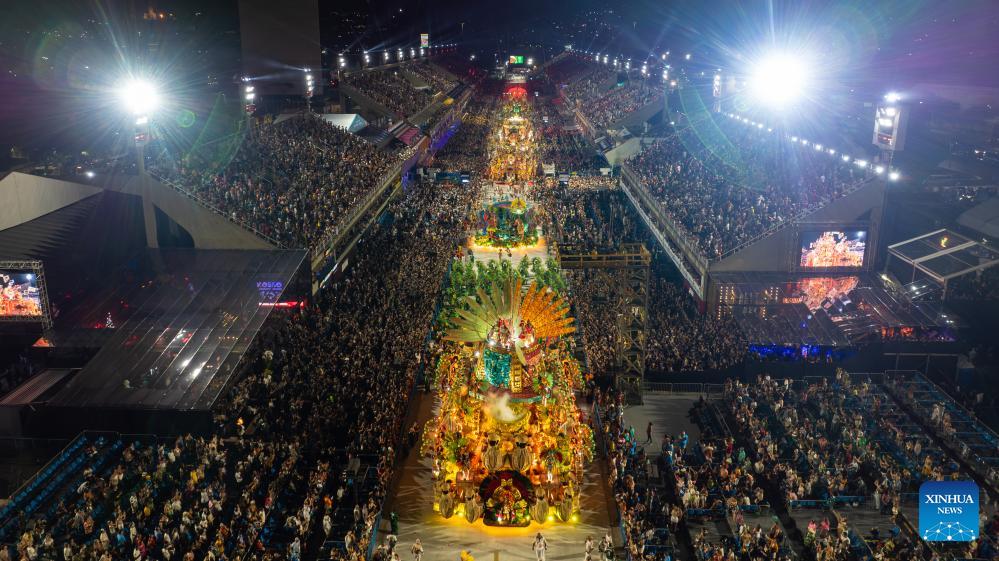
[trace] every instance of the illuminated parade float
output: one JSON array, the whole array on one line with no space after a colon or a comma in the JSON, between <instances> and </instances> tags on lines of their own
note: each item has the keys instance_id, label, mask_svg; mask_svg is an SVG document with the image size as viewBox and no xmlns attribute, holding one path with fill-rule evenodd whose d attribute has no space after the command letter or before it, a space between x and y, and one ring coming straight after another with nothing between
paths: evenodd
<instances>
[{"instance_id":1,"label":"illuminated parade float","mask_svg":"<svg viewBox=\"0 0 999 561\"><path fill-rule=\"evenodd\" d=\"M582 384L580 369L569 351L566 336L574 331L573 320L568 314L568 305L555 290L535 279L526 281L514 272L487 288L481 286L451 311L444 337L446 347L438 367L439 414L427 424L423 451L433 459L435 509L446 519L459 514L471 523L481 517L487 526L526 526L534 521L571 520L579 510L579 490L585 463L592 459L592 433L576 405L574 393Z\"/></svg>"},{"instance_id":2,"label":"illuminated parade float","mask_svg":"<svg viewBox=\"0 0 999 561\"><path fill-rule=\"evenodd\" d=\"M533 207L520 197L509 200L494 201L484 205L477 217L477 228L475 240L476 245L494 247L511 248L534 245L538 242L539 234L537 223Z\"/></svg>"},{"instance_id":3,"label":"illuminated parade float","mask_svg":"<svg viewBox=\"0 0 999 561\"><path fill-rule=\"evenodd\" d=\"M500 121L496 131L491 139L489 150L489 177L494 180L511 182L519 180L528 180L535 176L537 169L537 149L535 133L531 124L530 114L531 108L527 102L526 91L523 87L513 86L507 90L501 110Z\"/></svg>"}]
</instances>

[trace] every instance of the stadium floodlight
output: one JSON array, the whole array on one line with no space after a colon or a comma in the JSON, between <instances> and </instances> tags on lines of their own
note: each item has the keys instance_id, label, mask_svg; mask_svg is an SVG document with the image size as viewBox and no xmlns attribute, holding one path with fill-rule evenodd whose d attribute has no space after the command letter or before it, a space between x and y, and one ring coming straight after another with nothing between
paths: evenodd
<instances>
[{"instance_id":1,"label":"stadium floodlight","mask_svg":"<svg viewBox=\"0 0 999 561\"><path fill-rule=\"evenodd\" d=\"M885 100L890 103L894 103L901 100L902 96L896 92L889 92L884 96Z\"/></svg>"},{"instance_id":2,"label":"stadium floodlight","mask_svg":"<svg viewBox=\"0 0 999 561\"><path fill-rule=\"evenodd\" d=\"M684 58L688 61L691 60L692 56L690 53L686 53Z\"/></svg>"},{"instance_id":3,"label":"stadium floodlight","mask_svg":"<svg viewBox=\"0 0 999 561\"><path fill-rule=\"evenodd\" d=\"M898 181L900 178L900 173L897 171L891 171L888 176L890 181Z\"/></svg>"},{"instance_id":4,"label":"stadium floodlight","mask_svg":"<svg viewBox=\"0 0 999 561\"><path fill-rule=\"evenodd\" d=\"M875 173L879 175L884 173L885 169L883 166L882 166L879 165L874 168Z\"/></svg>"},{"instance_id":5,"label":"stadium floodlight","mask_svg":"<svg viewBox=\"0 0 999 561\"><path fill-rule=\"evenodd\" d=\"M821 151L823 147L823 145L821 144L816 144L815 143L814 148L817 151Z\"/></svg>"},{"instance_id":6,"label":"stadium floodlight","mask_svg":"<svg viewBox=\"0 0 999 561\"><path fill-rule=\"evenodd\" d=\"M807 64L801 58L781 53L769 54L763 58L751 68L749 80L749 91L758 102L775 107L782 107L794 102L804 94L808 85L810 72Z\"/></svg>"},{"instance_id":7,"label":"stadium floodlight","mask_svg":"<svg viewBox=\"0 0 999 561\"><path fill-rule=\"evenodd\" d=\"M832 148L831 148L827 150L830 155L834 155L836 154L836 150Z\"/></svg>"},{"instance_id":8,"label":"stadium floodlight","mask_svg":"<svg viewBox=\"0 0 999 561\"><path fill-rule=\"evenodd\" d=\"M791 141L797 143L799 139L797 136L792 136L791 139Z\"/></svg>"},{"instance_id":9,"label":"stadium floodlight","mask_svg":"<svg viewBox=\"0 0 999 561\"><path fill-rule=\"evenodd\" d=\"M863 168L867 166L867 161L862 159L859 159L855 160L855 165L860 168Z\"/></svg>"},{"instance_id":10,"label":"stadium floodlight","mask_svg":"<svg viewBox=\"0 0 999 561\"><path fill-rule=\"evenodd\" d=\"M129 112L137 116L143 116L155 111L159 107L161 100L157 89L152 83L145 80L136 79L132 79L125 82L117 88L118 98Z\"/></svg>"},{"instance_id":11,"label":"stadium floodlight","mask_svg":"<svg viewBox=\"0 0 999 561\"><path fill-rule=\"evenodd\" d=\"M845 155L845 153L841 158L843 162L849 162L851 158L849 155Z\"/></svg>"}]
</instances>

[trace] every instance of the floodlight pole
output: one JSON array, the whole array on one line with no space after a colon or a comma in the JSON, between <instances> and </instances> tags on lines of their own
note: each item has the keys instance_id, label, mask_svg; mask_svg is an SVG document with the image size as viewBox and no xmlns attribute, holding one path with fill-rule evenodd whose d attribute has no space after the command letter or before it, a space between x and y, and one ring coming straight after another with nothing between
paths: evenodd
<instances>
[{"instance_id":1,"label":"floodlight pole","mask_svg":"<svg viewBox=\"0 0 999 561\"><path fill-rule=\"evenodd\" d=\"M136 148L138 180L142 201L144 226L148 248L158 248L158 240L155 208L152 202L152 191L151 178L146 169L144 158L144 147L149 141L151 133L150 119L148 115L136 115L133 134Z\"/></svg>"}]
</instances>

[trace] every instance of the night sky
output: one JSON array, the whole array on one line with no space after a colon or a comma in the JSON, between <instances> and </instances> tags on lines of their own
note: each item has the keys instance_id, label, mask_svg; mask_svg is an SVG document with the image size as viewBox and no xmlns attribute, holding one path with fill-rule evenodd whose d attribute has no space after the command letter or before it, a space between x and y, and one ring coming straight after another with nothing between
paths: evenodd
<instances>
[{"instance_id":1,"label":"night sky","mask_svg":"<svg viewBox=\"0 0 999 561\"><path fill-rule=\"evenodd\" d=\"M816 68L830 88L954 90L954 86L981 88L971 97L988 104L999 83L999 3L993 0L787 1L682 0L678 1L647 0L593 1L510 0L488 3L463 0L393 0L388 2L320 0L320 13L355 11L370 24L364 37L358 37L356 45L414 46L420 32L431 32L432 43L455 42L478 53L501 52L514 45L541 43L557 48L569 41L565 33L575 30L574 48L616 53L636 60L667 50L695 52L701 65L732 69L767 45L797 51L803 44L817 54ZM148 0L6 0L0 18L0 120L8 124L0 142L25 141L25 135L44 137L46 132L65 129L79 117L82 102L93 103L101 81L95 74L120 69L137 49L133 45L143 26L141 14L149 8L177 13L177 23L163 40L155 64L178 73L174 88L193 92L212 74L225 86L239 69L237 0ZM605 28L601 34L580 33L580 22L590 22L587 31L598 21ZM106 19L110 25L94 24Z\"/></svg>"}]
</instances>

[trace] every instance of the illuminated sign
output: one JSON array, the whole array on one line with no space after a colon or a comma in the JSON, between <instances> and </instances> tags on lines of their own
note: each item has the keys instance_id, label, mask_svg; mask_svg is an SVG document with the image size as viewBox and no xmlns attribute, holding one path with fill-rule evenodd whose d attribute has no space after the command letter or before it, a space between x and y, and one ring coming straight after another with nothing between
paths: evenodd
<instances>
[{"instance_id":1,"label":"illuminated sign","mask_svg":"<svg viewBox=\"0 0 999 561\"><path fill-rule=\"evenodd\" d=\"M284 289L283 281L257 281L256 286L262 303L272 303L277 301L280 297Z\"/></svg>"},{"instance_id":2,"label":"illuminated sign","mask_svg":"<svg viewBox=\"0 0 999 561\"><path fill-rule=\"evenodd\" d=\"M429 41L429 34L427 33L421 33L420 36L420 47L423 48L427 48L430 46Z\"/></svg>"},{"instance_id":3,"label":"illuminated sign","mask_svg":"<svg viewBox=\"0 0 999 561\"><path fill-rule=\"evenodd\" d=\"M524 64L524 56L520 55L510 55L509 60L509 64L511 65L520 64Z\"/></svg>"}]
</instances>

